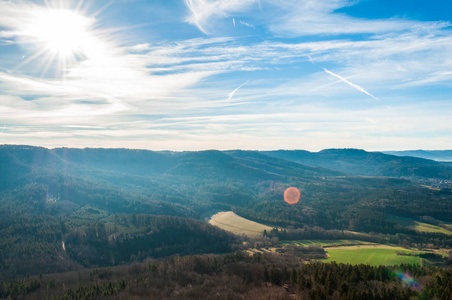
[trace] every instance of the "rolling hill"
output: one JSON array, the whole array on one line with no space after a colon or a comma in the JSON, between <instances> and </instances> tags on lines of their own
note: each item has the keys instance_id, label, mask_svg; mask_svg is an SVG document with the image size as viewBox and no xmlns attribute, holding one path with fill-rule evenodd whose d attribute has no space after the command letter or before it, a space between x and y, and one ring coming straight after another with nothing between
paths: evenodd
<instances>
[{"instance_id":1,"label":"rolling hill","mask_svg":"<svg viewBox=\"0 0 452 300\"><path fill-rule=\"evenodd\" d=\"M379 241L385 240L412 245L452 246L452 237L439 231L420 231L387 219L389 214L419 222L452 223L452 191L445 188L431 188L419 183L417 178L451 178L451 168L446 164L418 158L402 157L349 149L332 149L314 153L303 151L220 151L178 152L125 149L78 149L64 148L48 149L40 147L13 145L2 145L0 149L0 213L3 217L0 221L0 276L8 277L29 272L36 273L46 266L45 272L76 270L80 268L125 264L150 257L170 255L228 251L240 247L237 238L204 222L205 217L221 211L231 211L241 217L273 227L286 228L302 235L304 239L349 239L344 232L360 232ZM284 191L289 187L297 187L302 197L297 204L289 205L283 200ZM23 262L27 263L28 271L21 267Z\"/></svg>"},{"instance_id":2,"label":"rolling hill","mask_svg":"<svg viewBox=\"0 0 452 300\"><path fill-rule=\"evenodd\" d=\"M311 152L299 150L287 151L289 150L271 151L262 152L266 155L314 167L320 167L338 171L350 175L381 176L412 178L427 178L452 179L452 166L449 164L421 158L405 156L400 156L390 155L378 152L367 152L363 150L353 149L329 149L318 152Z\"/></svg>"},{"instance_id":3,"label":"rolling hill","mask_svg":"<svg viewBox=\"0 0 452 300\"><path fill-rule=\"evenodd\" d=\"M445 162L452 162L452 150L410 150L406 151L384 151L383 153L391 155L400 156L406 156L415 157Z\"/></svg>"}]
</instances>

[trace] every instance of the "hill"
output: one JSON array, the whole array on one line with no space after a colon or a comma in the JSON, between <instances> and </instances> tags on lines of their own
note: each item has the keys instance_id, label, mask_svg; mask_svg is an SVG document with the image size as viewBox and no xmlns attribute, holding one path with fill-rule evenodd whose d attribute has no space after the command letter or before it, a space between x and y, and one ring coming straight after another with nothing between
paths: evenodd
<instances>
[{"instance_id":1,"label":"hill","mask_svg":"<svg viewBox=\"0 0 452 300\"><path fill-rule=\"evenodd\" d=\"M269 156L286 160L309 166L326 168L350 175L383 176L410 178L423 178L452 180L452 166L447 163L443 163L421 158L405 156L398 156L386 154L378 152L367 152L363 150L355 149L328 149L317 152L311 152L299 150L287 151L289 150L271 151L262 152Z\"/></svg>"},{"instance_id":2,"label":"hill","mask_svg":"<svg viewBox=\"0 0 452 300\"><path fill-rule=\"evenodd\" d=\"M452 162L452 150L409 150L405 151L384 151L383 153L391 155L400 156L406 156L415 157L445 162Z\"/></svg>"},{"instance_id":3,"label":"hill","mask_svg":"<svg viewBox=\"0 0 452 300\"><path fill-rule=\"evenodd\" d=\"M0 278L8 278L12 276L73 270L84 268L122 264L174 254L221 253L242 247L241 239L202 221L219 211L232 211L239 216L273 227L283 228L296 239L351 239L347 231L361 232L365 238L372 232L373 239L414 247L452 247L452 237L440 231L420 231L393 221L388 214L422 223L449 224L452 220L452 191L443 187L433 188L420 183L418 179L448 178L451 169L445 164L417 158L404 158L359 150L327 150L316 153L301 151L220 151L178 152L123 149L74 149L68 148L48 149L40 147L5 145L0 147L0 226ZM284 192L289 186L300 189L301 199L297 204L289 205L284 200Z\"/></svg>"}]
</instances>

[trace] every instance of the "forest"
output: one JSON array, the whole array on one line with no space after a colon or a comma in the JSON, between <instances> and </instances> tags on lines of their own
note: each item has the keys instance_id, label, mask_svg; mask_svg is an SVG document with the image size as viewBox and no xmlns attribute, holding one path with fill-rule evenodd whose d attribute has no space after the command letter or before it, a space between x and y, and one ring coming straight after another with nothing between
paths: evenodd
<instances>
[{"instance_id":1,"label":"forest","mask_svg":"<svg viewBox=\"0 0 452 300\"><path fill-rule=\"evenodd\" d=\"M95 299L105 298L113 299L182 299L364 299L451 299L452 271L448 269L411 265L385 266L352 265L331 263L327 264L315 262L304 264L301 260L307 254L322 252L322 248L311 248L296 253L289 251L282 256L256 254L251 256L238 252L222 255L202 255L176 256L123 266L85 270L57 275L48 275L4 281L0 286L0 298L45 299Z\"/></svg>"},{"instance_id":2,"label":"forest","mask_svg":"<svg viewBox=\"0 0 452 300\"><path fill-rule=\"evenodd\" d=\"M177 286L187 286L162 271L148 271L138 276L109 276L116 279L95 284L88 280L63 291L55 273L75 276L96 270L126 270L150 260L158 266L175 264L174 258L184 261L195 254L198 260L214 260L211 273L195 270L187 271L201 274L202 280L190 284L198 289L206 288L208 280L216 281L222 278L232 286L237 283L238 292L232 292L245 298L250 289L277 293L282 299L291 293L309 299L369 299L387 299L396 292L399 299L409 299L418 293L392 277L384 280L373 267L313 263L307 264L326 276L319 276L299 262L295 264L283 255L283 262L269 256L258 262L241 254L249 245L271 245L283 240L324 239L357 239L418 249L452 249L452 235L447 234L452 225L452 190L449 186L452 175L451 164L419 158L402 157L353 149L331 149L318 152L296 151L220 151L178 152L123 149L76 149L66 148L48 149L39 147L6 145L0 147L0 263L1 297L20 295L54 295L56 299L71 299L110 295L121 298L126 293L157 292L157 286L143 286L139 278L154 275ZM231 210L242 217L285 230L272 230L256 240L231 234L205 222L215 212ZM415 277L425 282L424 291L426 297L442 299L444 291L438 289L442 280L450 280L450 259L445 258L440 267L416 266L422 270ZM297 187L301 193L301 200L293 206L284 202L283 193L289 187ZM405 225L400 220L429 223L447 232L421 231ZM354 281L342 277L356 269L375 277L364 277L362 285L350 287ZM260 275L242 275L246 263ZM324 254L307 255L316 249L310 249L301 255L305 261ZM226 255L239 256L241 260L230 266ZM171 297L163 291L158 291L161 298ZM381 267L388 273L391 267Z\"/></svg>"}]
</instances>

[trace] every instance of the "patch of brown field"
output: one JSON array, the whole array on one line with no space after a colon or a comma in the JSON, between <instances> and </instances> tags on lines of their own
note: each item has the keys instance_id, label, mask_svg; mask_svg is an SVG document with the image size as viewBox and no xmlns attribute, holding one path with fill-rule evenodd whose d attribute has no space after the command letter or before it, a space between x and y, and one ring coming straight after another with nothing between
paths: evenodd
<instances>
[{"instance_id":1,"label":"patch of brown field","mask_svg":"<svg viewBox=\"0 0 452 300\"><path fill-rule=\"evenodd\" d=\"M271 231L272 227L267 226L244 218L237 215L231 211L225 212L220 212L212 216L209 222L210 224L231 232L238 235L242 235L243 234L249 237L258 237L262 236L264 230Z\"/></svg>"}]
</instances>

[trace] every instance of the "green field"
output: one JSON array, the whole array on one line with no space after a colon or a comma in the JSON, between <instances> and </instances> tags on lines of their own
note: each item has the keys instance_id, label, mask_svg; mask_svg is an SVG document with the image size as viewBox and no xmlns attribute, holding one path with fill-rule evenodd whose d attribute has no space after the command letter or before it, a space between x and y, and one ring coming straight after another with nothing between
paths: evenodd
<instances>
[{"instance_id":1,"label":"green field","mask_svg":"<svg viewBox=\"0 0 452 300\"><path fill-rule=\"evenodd\" d=\"M360 264L365 264L377 266L382 265L421 264L423 260L420 256L397 255L398 252L403 252L409 254L418 254L423 252L408 250L404 248L367 242L359 240L288 240L279 242L281 246L291 245L304 246L318 245L324 247L329 257L322 261L327 262L336 261L337 263ZM248 220L237 215L231 211L226 212L220 212L212 216L209 221L210 224L239 235L245 235L249 237L261 237L264 230L270 231L272 227ZM396 222L400 222L404 226L410 226L417 225L416 230L431 230L428 232L434 232L441 229L448 232L446 229L437 226L398 217L392 217Z\"/></svg>"},{"instance_id":2,"label":"green field","mask_svg":"<svg viewBox=\"0 0 452 300\"><path fill-rule=\"evenodd\" d=\"M397 252L412 253L421 253L417 251L408 250L404 248L366 242L358 240L302 240L298 241L282 241L281 245L292 245L303 246L318 245L324 247L329 257L322 261L326 262L335 261L338 263L358 264L379 265L399 265L403 263L412 264L420 264L422 259L417 256L413 256L397 255Z\"/></svg>"},{"instance_id":3,"label":"green field","mask_svg":"<svg viewBox=\"0 0 452 300\"><path fill-rule=\"evenodd\" d=\"M392 215L388 215L388 220L392 222L396 223L404 227L415 230L420 232L424 232L441 233L448 235L452 235L452 231L450 231L446 229L439 226L426 223L413 220L409 218L401 217Z\"/></svg>"},{"instance_id":4,"label":"green field","mask_svg":"<svg viewBox=\"0 0 452 300\"><path fill-rule=\"evenodd\" d=\"M242 235L243 234L249 237L262 237L264 230L271 231L273 228L259 223L248 220L237 215L231 211L227 212L220 212L212 216L209 221L210 224L231 232L238 235Z\"/></svg>"},{"instance_id":5,"label":"green field","mask_svg":"<svg viewBox=\"0 0 452 300\"><path fill-rule=\"evenodd\" d=\"M403 263L406 264L420 264L422 260L420 257L416 256L397 255L396 253L399 251L407 253L418 253L420 252L411 251L403 248L380 245L376 246L367 245L365 246L361 246L341 247L326 249L329 257L323 261L327 262L334 261L338 263L346 263L355 265L358 264L365 264L377 266L378 265L399 265Z\"/></svg>"}]
</instances>

